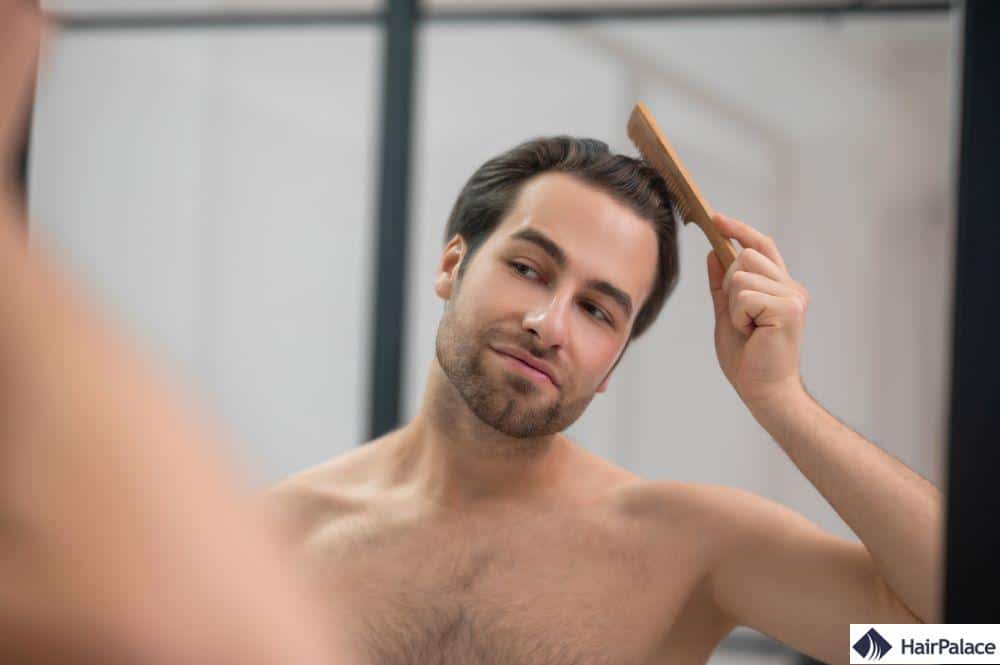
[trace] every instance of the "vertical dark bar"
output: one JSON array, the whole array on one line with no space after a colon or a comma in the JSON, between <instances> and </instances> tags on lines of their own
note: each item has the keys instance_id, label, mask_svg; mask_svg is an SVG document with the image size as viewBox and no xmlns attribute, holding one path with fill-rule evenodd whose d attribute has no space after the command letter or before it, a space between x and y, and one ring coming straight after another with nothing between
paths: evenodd
<instances>
[{"instance_id":1,"label":"vertical dark bar","mask_svg":"<svg viewBox=\"0 0 1000 665\"><path fill-rule=\"evenodd\" d=\"M28 207L29 166L32 123L34 112L34 89L32 91L26 105L22 112L22 135L17 157L16 172L17 183L22 206L26 212ZM24 220L27 225L28 215L24 214Z\"/></svg>"},{"instance_id":2,"label":"vertical dark bar","mask_svg":"<svg viewBox=\"0 0 1000 665\"><path fill-rule=\"evenodd\" d=\"M17 180L19 188L19 193L23 202L25 209L27 209L28 194L28 166L30 146L31 124L31 112L29 109L28 121L23 135L23 139L18 157L17 172Z\"/></svg>"},{"instance_id":3,"label":"vertical dark bar","mask_svg":"<svg viewBox=\"0 0 1000 665\"><path fill-rule=\"evenodd\" d=\"M1000 164L1000 4L994 0L969 0L965 7L960 159L958 187L958 224L956 240L953 324L947 532L944 621L948 623L995 623L1000 615L1000 571L997 567L1000 533L995 524L1000 513L1000 360L1000 327L997 265L1000 258L1000 215L996 195Z\"/></svg>"},{"instance_id":4,"label":"vertical dark bar","mask_svg":"<svg viewBox=\"0 0 1000 665\"><path fill-rule=\"evenodd\" d=\"M375 300L372 339L369 436L374 438L396 427L399 421L402 378L404 326L404 283L409 210L409 173L412 138L415 38L418 0L387 0L387 10L385 15L379 192L375 271Z\"/></svg>"}]
</instances>

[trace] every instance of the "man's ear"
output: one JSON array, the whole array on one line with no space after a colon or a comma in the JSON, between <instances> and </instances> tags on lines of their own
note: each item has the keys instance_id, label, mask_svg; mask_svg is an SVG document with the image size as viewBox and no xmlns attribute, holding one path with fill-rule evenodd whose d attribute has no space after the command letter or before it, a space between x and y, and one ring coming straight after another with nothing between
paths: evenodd
<instances>
[{"instance_id":1,"label":"man's ear","mask_svg":"<svg viewBox=\"0 0 1000 665\"><path fill-rule=\"evenodd\" d=\"M459 234L455 234L447 244L442 253L435 282L435 291L442 299L447 300L451 297L460 264L466 253L467 247L464 238Z\"/></svg>"}]
</instances>

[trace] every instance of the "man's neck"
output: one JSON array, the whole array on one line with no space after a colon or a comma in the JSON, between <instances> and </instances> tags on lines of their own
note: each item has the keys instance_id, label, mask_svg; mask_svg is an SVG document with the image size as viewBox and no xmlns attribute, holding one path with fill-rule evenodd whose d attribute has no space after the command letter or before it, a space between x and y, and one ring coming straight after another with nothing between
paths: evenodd
<instances>
[{"instance_id":1,"label":"man's neck","mask_svg":"<svg viewBox=\"0 0 1000 665\"><path fill-rule=\"evenodd\" d=\"M535 438L515 438L500 432L481 420L474 414L434 359L431 364L420 409L414 419L393 436L391 473L395 481L412 485L419 494L441 505L460 507L491 501L532 497L554 489L573 445L559 434Z\"/></svg>"}]
</instances>

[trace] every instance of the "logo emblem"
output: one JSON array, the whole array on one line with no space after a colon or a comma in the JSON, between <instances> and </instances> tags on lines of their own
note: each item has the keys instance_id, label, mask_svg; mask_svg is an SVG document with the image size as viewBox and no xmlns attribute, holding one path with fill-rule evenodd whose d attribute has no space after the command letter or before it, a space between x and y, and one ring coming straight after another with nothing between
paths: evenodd
<instances>
[{"instance_id":1,"label":"logo emblem","mask_svg":"<svg viewBox=\"0 0 1000 665\"><path fill-rule=\"evenodd\" d=\"M891 646L873 627L867 632L853 645L853 649L861 656L873 661L878 661L887 653L891 650Z\"/></svg>"}]
</instances>

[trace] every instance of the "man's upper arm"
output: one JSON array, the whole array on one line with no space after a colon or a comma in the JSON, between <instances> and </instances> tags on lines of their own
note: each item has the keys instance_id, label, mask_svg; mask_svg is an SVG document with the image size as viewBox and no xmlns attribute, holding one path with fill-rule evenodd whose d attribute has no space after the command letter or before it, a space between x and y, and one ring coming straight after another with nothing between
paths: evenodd
<instances>
[{"instance_id":1,"label":"man's upper arm","mask_svg":"<svg viewBox=\"0 0 1000 665\"><path fill-rule=\"evenodd\" d=\"M848 661L849 623L922 623L889 588L864 545L833 536L788 507L744 490L714 485L700 485L693 488L699 509L714 529L716 547L709 574L709 586L718 608L737 624L752 628L827 664Z\"/></svg>"}]
</instances>

